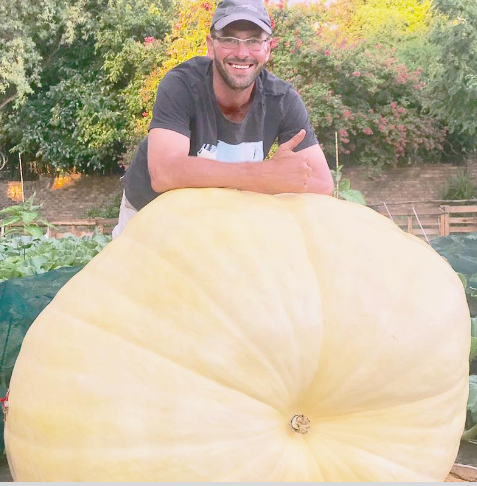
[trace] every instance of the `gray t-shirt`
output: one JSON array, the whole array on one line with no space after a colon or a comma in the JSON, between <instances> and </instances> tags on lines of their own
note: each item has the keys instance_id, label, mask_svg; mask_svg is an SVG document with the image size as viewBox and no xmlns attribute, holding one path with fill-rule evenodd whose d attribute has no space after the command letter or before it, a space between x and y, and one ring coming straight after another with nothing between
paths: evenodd
<instances>
[{"instance_id":1,"label":"gray t-shirt","mask_svg":"<svg viewBox=\"0 0 477 486\"><path fill-rule=\"evenodd\" d=\"M223 162L258 162L265 159L275 139L280 144L287 141L303 128L307 131L306 137L294 151L298 151L318 143L313 129L310 124L307 111L300 97L290 84L277 78L264 69L257 78L253 95L253 100L245 119L239 123L232 122L225 117L220 110L213 90L212 75L212 61L207 57L196 57L179 65L167 73L159 85L153 111L153 116L149 129L160 128L169 129L187 136L190 140L190 148L189 155L203 157ZM154 199L158 194L152 190L147 164L147 137L140 145L133 161L124 176L124 186L127 199L138 210Z\"/></svg>"}]
</instances>

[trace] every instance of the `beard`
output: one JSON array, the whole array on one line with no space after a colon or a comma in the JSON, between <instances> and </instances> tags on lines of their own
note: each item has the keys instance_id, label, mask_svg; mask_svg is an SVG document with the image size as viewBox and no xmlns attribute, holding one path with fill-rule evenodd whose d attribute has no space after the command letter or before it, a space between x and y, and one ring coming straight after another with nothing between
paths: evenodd
<instances>
[{"instance_id":1,"label":"beard","mask_svg":"<svg viewBox=\"0 0 477 486\"><path fill-rule=\"evenodd\" d=\"M217 56L214 56L214 64L220 76L228 87L235 91L241 91L252 85L264 67L265 63L258 63L256 59L248 60L228 58L218 62ZM247 63L252 65L253 67L249 68L249 72L241 74L240 72L234 73L230 71L234 69L229 64L229 63L237 62L239 64Z\"/></svg>"}]
</instances>

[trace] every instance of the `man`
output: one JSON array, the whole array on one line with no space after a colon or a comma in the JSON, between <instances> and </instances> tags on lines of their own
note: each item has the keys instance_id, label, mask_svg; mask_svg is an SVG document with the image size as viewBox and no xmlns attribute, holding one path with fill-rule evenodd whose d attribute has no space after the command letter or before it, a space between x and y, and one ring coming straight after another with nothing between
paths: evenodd
<instances>
[{"instance_id":1,"label":"man","mask_svg":"<svg viewBox=\"0 0 477 486\"><path fill-rule=\"evenodd\" d=\"M168 73L159 85L148 137L142 143L124 178L124 192L118 224L113 232L113 237L117 236L132 217L159 194L173 189L214 187L231 188L270 194L311 192L332 195L333 182L326 160L310 124L306 109L301 99L291 85L273 76L264 68L270 57L271 20L261 0L223 0L216 8L207 42L207 57L196 57L179 65ZM280 146L272 158L264 160L277 137Z\"/></svg>"}]
</instances>

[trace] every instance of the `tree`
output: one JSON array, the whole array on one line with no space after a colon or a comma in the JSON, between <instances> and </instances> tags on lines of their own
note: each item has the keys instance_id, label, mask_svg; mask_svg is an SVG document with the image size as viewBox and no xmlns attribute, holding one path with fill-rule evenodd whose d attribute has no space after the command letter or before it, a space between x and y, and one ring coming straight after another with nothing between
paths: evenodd
<instances>
[{"instance_id":1,"label":"tree","mask_svg":"<svg viewBox=\"0 0 477 486\"><path fill-rule=\"evenodd\" d=\"M36 23L22 0L13 0L11 7L4 5L3 14L10 16L14 6L19 17L16 28L10 35L5 27L2 34L12 36L12 42L20 43L27 39L30 50L25 52L25 58L31 56L29 67L19 76L20 69L3 70L4 111L1 116L4 122L0 128L0 143L23 153L25 161L34 160L45 170L74 168L87 172L104 172L114 170L121 155L130 140L132 118L141 112L140 88L142 80L158 62L162 63L161 41L169 30L169 2L160 3L154 0L42 0L41 5L47 12L47 21ZM1 65L5 65L13 50L2 52ZM157 44L157 49L150 49L151 40ZM9 104L7 98L16 99L15 103ZM41 15L41 9L33 14ZM25 66L26 60L18 63Z\"/></svg>"},{"instance_id":2,"label":"tree","mask_svg":"<svg viewBox=\"0 0 477 486\"><path fill-rule=\"evenodd\" d=\"M423 109L423 87L422 70L410 68L396 56L395 49L363 39L350 39L337 29L332 28L330 11L319 9L294 8L290 9L276 9L273 13L275 24L271 68L274 74L290 81L298 91L309 111L311 124L330 159L335 153L335 133L337 133L342 160L345 164L356 163L366 165L372 172L379 172L385 164L416 163L434 157L441 150L446 131L436 119L428 115Z\"/></svg>"},{"instance_id":3,"label":"tree","mask_svg":"<svg viewBox=\"0 0 477 486\"><path fill-rule=\"evenodd\" d=\"M149 73L141 93L141 97L147 116L142 119L138 119L136 130L138 134L146 134L158 85L167 72L182 62L198 55L206 55L206 36L209 32L213 14L218 0L179 0L174 17L172 30L165 40L165 50L164 63L158 66Z\"/></svg>"},{"instance_id":4,"label":"tree","mask_svg":"<svg viewBox=\"0 0 477 486\"><path fill-rule=\"evenodd\" d=\"M459 136L469 150L475 150L476 144L473 139L477 129L477 5L476 1L460 0L435 0L435 6L447 17L437 24L431 35L430 40L436 47L436 55L433 63L427 90L429 102L427 106L433 115L442 119L446 122L452 134Z\"/></svg>"},{"instance_id":5,"label":"tree","mask_svg":"<svg viewBox=\"0 0 477 486\"><path fill-rule=\"evenodd\" d=\"M36 86L40 85L40 80L43 70L52 64L58 53L59 49L71 47L76 39L79 26L83 26L87 32L90 16L86 9L86 0L73 1L67 2L59 0L40 0L33 2L26 0L0 0L0 110L15 100L17 105L23 102L27 95L31 94Z\"/></svg>"}]
</instances>

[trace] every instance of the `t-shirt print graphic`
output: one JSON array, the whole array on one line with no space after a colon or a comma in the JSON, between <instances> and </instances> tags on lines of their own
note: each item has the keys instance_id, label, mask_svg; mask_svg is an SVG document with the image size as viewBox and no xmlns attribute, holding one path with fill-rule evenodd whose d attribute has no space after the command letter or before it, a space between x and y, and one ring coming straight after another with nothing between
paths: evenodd
<instances>
[{"instance_id":1,"label":"t-shirt print graphic","mask_svg":"<svg viewBox=\"0 0 477 486\"><path fill-rule=\"evenodd\" d=\"M255 142L243 142L239 144L229 144L219 140L217 146L210 144L204 144L198 152L196 156L228 163L247 162L256 162L263 161L264 157L263 146L263 141Z\"/></svg>"}]
</instances>

